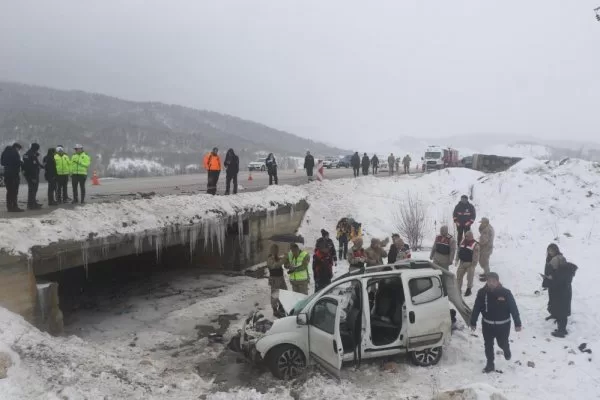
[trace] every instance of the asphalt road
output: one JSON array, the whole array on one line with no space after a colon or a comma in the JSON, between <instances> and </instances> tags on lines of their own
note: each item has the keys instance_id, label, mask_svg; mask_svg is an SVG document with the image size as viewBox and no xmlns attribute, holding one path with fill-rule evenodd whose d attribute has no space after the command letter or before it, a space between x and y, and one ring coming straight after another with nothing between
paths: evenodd
<instances>
[{"instance_id":1,"label":"asphalt road","mask_svg":"<svg viewBox=\"0 0 600 400\"><path fill-rule=\"evenodd\" d=\"M90 203L107 202L112 202L122 199L131 199L156 195L179 194L194 194L206 192L206 174L192 174L175 176L120 179L100 179L100 186L92 186L89 178L86 184L87 192L86 202ZM38 192L38 201L44 205L43 209L16 213L7 213L6 208L5 190L0 188L0 218L11 218L47 214L58 207L47 207L47 183L41 183ZM252 180L248 180L249 175L248 171L241 171L238 176L239 192L256 191L268 187L268 174L264 172L252 172ZM307 183L307 178L304 170L286 170L279 172L279 184L298 185ZM353 176L352 169L340 168L342 169L325 169L325 179L339 179ZM19 207L26 209L27 193L27 184L22 184L19 191ZM223 194L225 190L225 176L222 172L219 181L217 194ZM69 204L60 206L67 209L77 207ZM72 197L72 190L69 183L68 195ZM387 177L387 172L379 174Z\"/></svg>"}]
</instances>

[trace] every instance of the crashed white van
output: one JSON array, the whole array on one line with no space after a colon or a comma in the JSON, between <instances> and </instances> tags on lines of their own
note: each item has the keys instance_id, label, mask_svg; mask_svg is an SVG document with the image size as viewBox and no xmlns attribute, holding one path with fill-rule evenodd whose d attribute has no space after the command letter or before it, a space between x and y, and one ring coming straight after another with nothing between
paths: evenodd
<instances>
[{"instance_id":1,"label":"crashed white van","mask_svg":"<svg viewBox=\"0 0 600 400\"><path fill-rule=\"evenodd\" d=\"M456 286L455 275L428 261L403 260L395 264L371 267L341 276L328 286L310 296L287 291L280 291L279 300L287 315L271 323L259 313L255 313L247 318L240 332L239 341L234 347L242 351L255 362L264 362L275 376L282 379L295 378L309 363L315 363L338 378L343 362L404 354L409 354L415 365L428 366L437 364L441 358L443 346L450 337L451 329L450 301L468 324L471 311L464 302Z\"/></svg>"}]
</instances>

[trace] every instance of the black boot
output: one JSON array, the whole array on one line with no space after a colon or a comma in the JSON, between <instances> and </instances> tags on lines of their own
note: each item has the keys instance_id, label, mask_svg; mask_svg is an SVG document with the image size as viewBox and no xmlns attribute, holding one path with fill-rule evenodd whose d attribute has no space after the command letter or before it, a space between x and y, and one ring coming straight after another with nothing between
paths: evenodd
<instances>
[{"instance_id":1,"label":"black boot","mask_svg":"<svg viewBox=\"0 0 600 400\"><path fill-rule=\"evenodd\" d=\"M503 350L505 360L509 361L512 357L512 356L511 352L509 348Z\"/></svg>"},{"instance_id":2,"label":"black boot","mask_svg":"<svg viewBox=\"0 0 600 400\"><path fill-rule=\"evenodd\" d=\"M343 250L340 249L338 252L339 260L340 260L344 259L342 258L343 254Z\"/></svg>"},{"instance_id":3,"label":"black boot","mask_svg":"<svg viewBox=\"0 0 600 400\"><path fill-rule=\"evenodd\" d=\"M488 373L493 372L495 371L495 367L493 363L489 362L488 362L484 368L483 371L484 373Z\"/></svg>"},{"instance_id":4,"label":"black boot","mask_svg":"<svg viewBox=\"0 0 600 400\"><path fill-rule=\"evenodd\" d=\"M568 333L566 330L559 330L557 329L550 334L553 336L559 338L565 338Z\"/></svg>"},{"instance_id":5,"label":"black boot","mask_svg":"<svg viewBox=\"0 0 600 400\"><path fill-rule=\"evenodd\" d=\"M471 296L472 293L471 288L467 288L464 295L466 297Z\"/></svg>"}]
</instances>

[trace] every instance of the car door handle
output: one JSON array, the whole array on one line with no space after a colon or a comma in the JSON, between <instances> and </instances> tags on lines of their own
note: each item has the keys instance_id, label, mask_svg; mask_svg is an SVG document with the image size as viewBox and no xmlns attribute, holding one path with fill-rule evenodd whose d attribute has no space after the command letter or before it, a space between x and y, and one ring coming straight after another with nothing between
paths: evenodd
<instances>
[{"instance_id":1,"label":"car door handle","mask_svg":"<svg viewBox=\"0 0 600 400\"><path fill-rule=\"evenodd\" d=\"M336 340L333 340L333 345L334 353L337 354L338 352Z\"/></svg>"},{"instance_id":2,"label":"car door handle","mask_svg":"<svg viewBox=\"0 0 600 400\"><path fill-rule=\"evenodd\" d=\"M409 314L409 319L410 323L415 323L415 313L412 311L410 311Z\"/></svg>"}]
</instances>

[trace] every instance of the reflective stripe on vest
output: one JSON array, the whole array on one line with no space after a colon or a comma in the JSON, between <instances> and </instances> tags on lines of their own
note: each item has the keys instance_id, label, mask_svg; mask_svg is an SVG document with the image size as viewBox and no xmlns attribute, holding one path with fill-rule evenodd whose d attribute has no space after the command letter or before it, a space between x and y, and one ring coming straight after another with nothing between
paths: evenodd
<instances>
[{"instance_id":1,"label":"reflective stripe on vest","mask_svg":"<svg viewBox=\"0 0 600 400\"><path fill-rule=\"evenodd\" d=\"M289 252L288 257L290 265L294 267L301 267L305 258L308 256L308 253L302 250L295 259L292 252ZM289 273L289 277L290 281L306 281L309 279L308 274L308 267L305 269L300 271L294 272Z\"/></svg>"}]
</instances>

